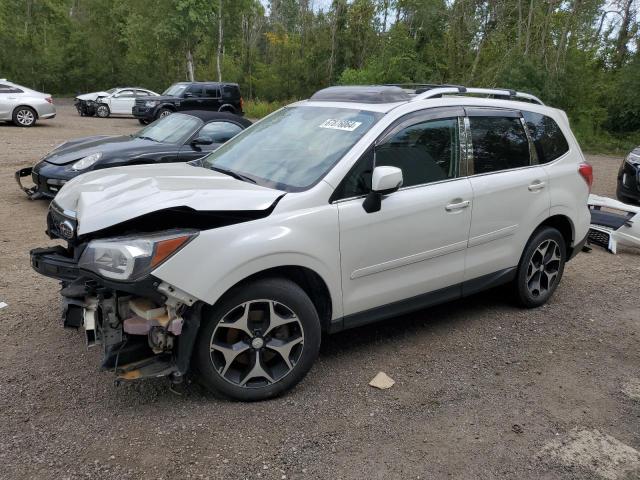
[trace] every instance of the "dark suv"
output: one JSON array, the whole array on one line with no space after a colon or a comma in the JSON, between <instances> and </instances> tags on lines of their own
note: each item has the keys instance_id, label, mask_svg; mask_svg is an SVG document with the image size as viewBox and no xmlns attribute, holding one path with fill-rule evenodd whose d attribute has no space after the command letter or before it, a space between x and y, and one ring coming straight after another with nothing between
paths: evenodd
<instances>
[{"instance_id":1,"label":"dark suv","mask_svg":"<svg viewBox=\"0 0 640 480\"><path fill-rule=\"evenodd\" d=\"M146 124L177 111L192 110L224 111L243 116L243 102L238 84L219 82L181 82L173 85L163 92L162 95L137 98L132 113L142 124Z\"/></svg>"}]
</instances>

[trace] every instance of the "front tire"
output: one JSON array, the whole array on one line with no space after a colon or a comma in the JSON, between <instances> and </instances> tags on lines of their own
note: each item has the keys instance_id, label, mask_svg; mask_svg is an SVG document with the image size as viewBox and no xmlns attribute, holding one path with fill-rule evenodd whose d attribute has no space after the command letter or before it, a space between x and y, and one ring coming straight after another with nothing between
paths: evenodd
<instances>
[{"instance_id":1,"label":"front tire","mask_svg":"<svg viewBox=\"0 0 640 480\"><path fill-rule=\"evenodd\" d=\"M23 127L30 127L34 126L36 122L37 116L36 111L29 107L23 106L15 109L12 116L13 123L18 126Z\"/></svg>"},{"instance_id":2,"label":"front tire","mask_svg":"<svg viewBox=\"0 0 640 480\"><path fill-rule=\"evenodd\" d=\"M110 115L110 110L108 106L104 104L101 104L96 107L96 115L100 118L108 118Z\"/></svg>"},{"instance_id":3,"label":"front tire","mask_svg":"<svg viewBox=\"0 0 640 480\"><path fill-rule=\"evenodd\" d=\"M313 303L305 291L296 284L283 278L267 278L242 285L229 292L209 313L200 330L194 355L194 359L201 383L211 391L241 401L257 401L275 397L290 389L303 379L310 369L318 355L321 337L320 321Z\"/></svg>"},{"instance_id":4,"label":"front tire","mask_svg":"<svg viewBox=\"0 0 640 480\"><path fill-rule=\"evenodd\" d=\"M156 120L162 118L163 118L173 113L173 112L171 109L167 108L162 108L157 112L156 116Z\"/></svg>"},{"instance_id":5,"label":"front tire","mask_svg":"<svg viewBox=\"0 0 640 480\"><path fill-rule=\"evenodd\" d=\"M525 248L518 267L515 283L517 298L521 306L528 308L539 307L548 301L553 294L562 277L566 260L566 245L563 236L557 229L550 227L544 227L534 232Z\"/></svg>"},{"instance_id":6,"label":"front tire","mask_svg":"<svg viewBox=\"0 0 640 480\"><path fill-rule=\"evenodd\" d=\"M145 125L145 126L149 124L150 122L149 120L143 119L138 119L138 120L141 125Z\"/></svg>"}]
</instances>

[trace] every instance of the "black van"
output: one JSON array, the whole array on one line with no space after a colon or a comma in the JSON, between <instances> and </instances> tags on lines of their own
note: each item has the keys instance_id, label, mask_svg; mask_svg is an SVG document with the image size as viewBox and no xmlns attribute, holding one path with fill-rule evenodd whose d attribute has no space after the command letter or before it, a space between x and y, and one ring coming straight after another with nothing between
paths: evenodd
<instances>
[{"instance_id":1,"label":"black van","mask_svg":"<svg viewBox=\"0 0 640 480\"><path fill-rule=\"evenodd\" d=\"M131 113L143 124L147 124L157 119L177 111L192 110L224 111L243 116L243 101L238 84L221 82L181 82L172 85L159 96L153 96L137 98Z\"/></svg>"}]
</instances>

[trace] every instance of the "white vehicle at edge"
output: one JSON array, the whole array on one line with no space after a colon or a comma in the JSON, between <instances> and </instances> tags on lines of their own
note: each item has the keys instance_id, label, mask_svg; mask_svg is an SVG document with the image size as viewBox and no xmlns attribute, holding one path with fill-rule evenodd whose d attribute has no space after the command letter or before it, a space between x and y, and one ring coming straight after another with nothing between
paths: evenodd
<instances>
[{"instance_id":1,"label":"white vehicle at edge","mask_svg":"<svg viewBox=\"0 0 640 480\"><path fill-rule=\"evenodd\" d=\"M321 332L335 332L462 297L505 283L512 283L521 306L541 306L551 297L562 276L565 262L582 249L591 219L586 203L593 177L562 111L545 106L531 95L511 91L457 87L423 88L415 92L387 85L382 87L332 87L266 117L202 160L189 164L125 167L87 173L67 183L53 202L48 217L49 236L66 239L69 246L32 250L32 264L38 272L62 280L66 326L84 327L89 342L104 346L103 368L114 369L121 380L165 375L177 383L193 368L206 387L240 401L270 398L291 388L305 376L318 354ZM508 99L471 97L467 94L499 96Z\"/></svg>"},{"instance_id":2,"label":"white vehicle at edge","mask_svg":"<svg viewBox=\"0 0 640 480\"><path fill-rule=\"evenodd\" d=\"M12 121L16 126L26 127L30 127L36 124L37 120L42 119L50 119L55 117L56 111L51 95L46 93L42 93L11 82L5 79L0 79L0 121Z\"/></svg>"},{"instance_id":3,"label":"white vehicle at edge","mask_svg":"<svg viewBox=\"0 0 640 480\"><path fill-rule=\"evenodd\" d=\"M152 96L158 96L159 94L148 89L137 87L121 87L112 89L105 91L95 92L79 95L75 98L76 102L81 101L88 101L95 102L95 115L101 118L108 118L111 114L124 115L132 115L132 111L136 98Z\"/></svg>"}]
</instances>

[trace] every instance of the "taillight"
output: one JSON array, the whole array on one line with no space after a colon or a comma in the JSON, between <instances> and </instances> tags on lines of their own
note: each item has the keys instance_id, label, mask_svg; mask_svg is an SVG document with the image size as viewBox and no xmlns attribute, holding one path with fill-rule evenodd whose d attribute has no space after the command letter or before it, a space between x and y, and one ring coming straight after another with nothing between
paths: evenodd
<instances>
[{"instance_id":1,"label":"taillight","mask_svg":"<svg viewBox=\"0 0 640 480\"><path fill-rule=\"evenodd\" d=\"M53 104L52 97L46 97L45 99L48 103Z\"/></svg>"},{"instance_id":2,"label":"taillight","mask_svg":"<svg viewBox=\"0 0 640 480\"><path fill-rule=\"evenodd\" d=\"M579 165L579 172L587 184L590 192L592 187L593 181L593 167L588 163L584 162Z\"/></svg>"},{"instance_id":3,"label":"taillight","mask_svg":"<svg viewBox=\"0 0 640 480\"><path fill-rule=\"evenodd\" d=\"M244 103L243 97L240 97L240 110L243 111Z\"/></svg>"}]
</instances>

